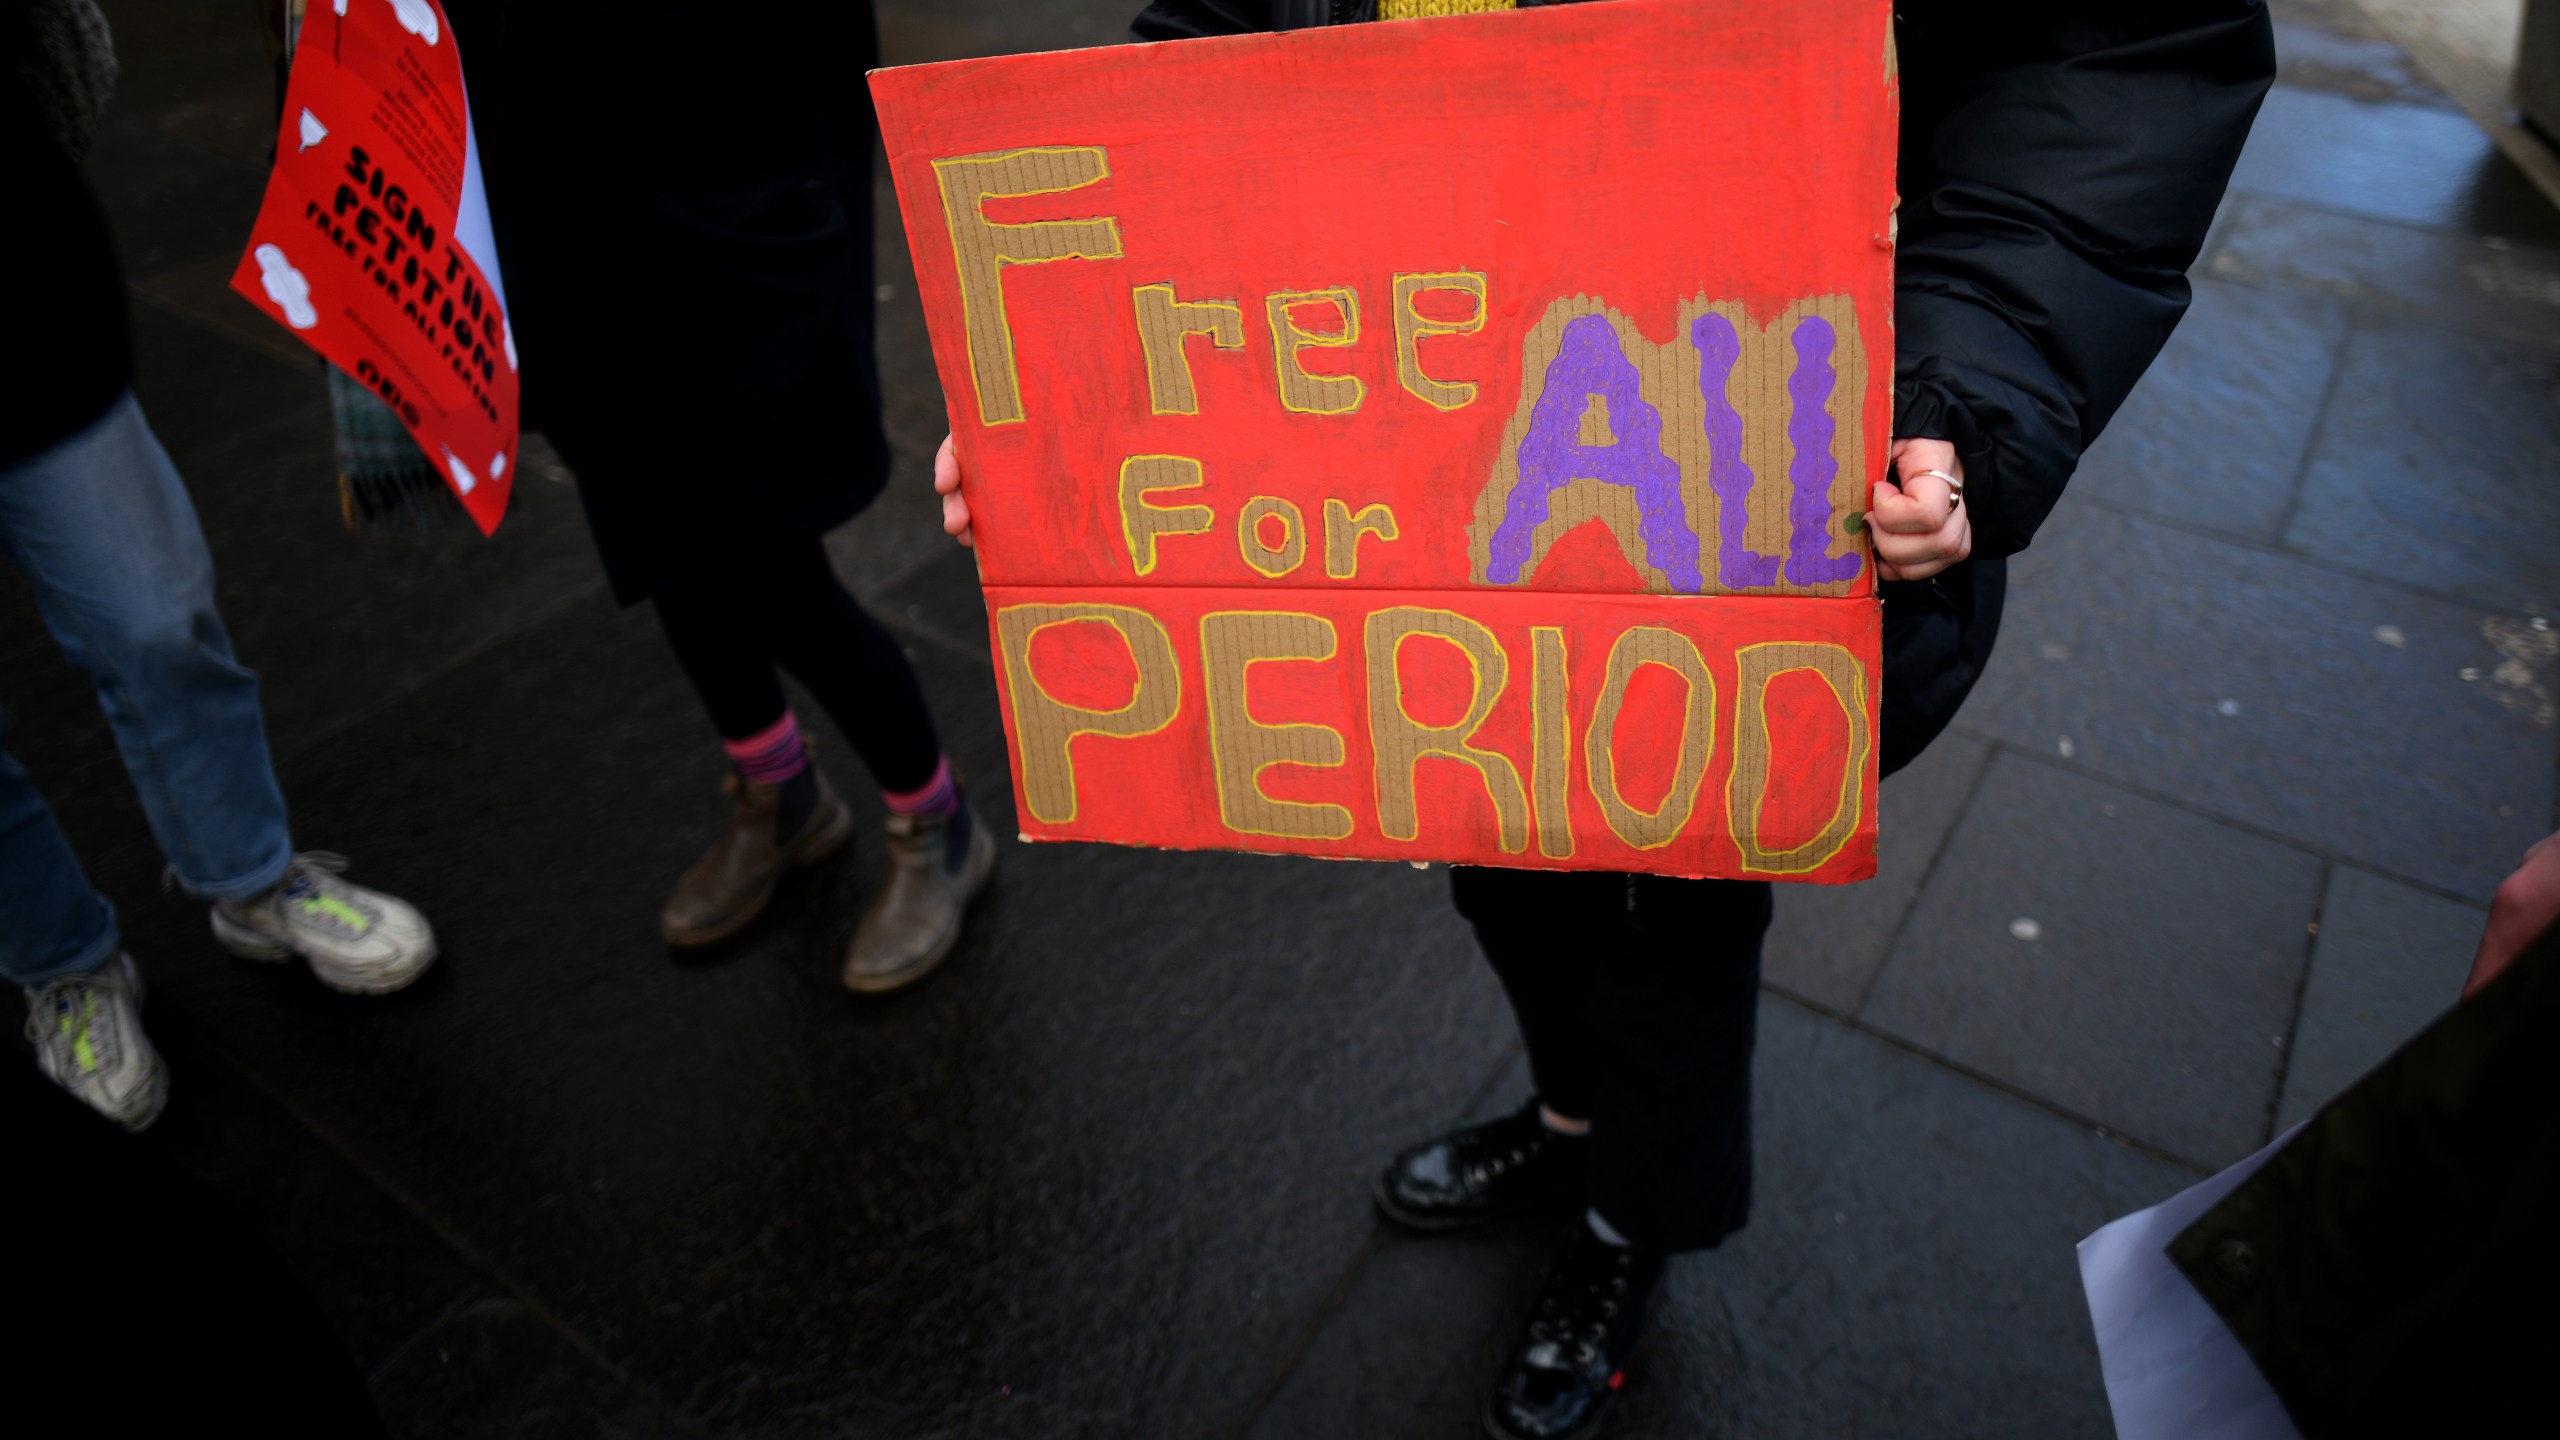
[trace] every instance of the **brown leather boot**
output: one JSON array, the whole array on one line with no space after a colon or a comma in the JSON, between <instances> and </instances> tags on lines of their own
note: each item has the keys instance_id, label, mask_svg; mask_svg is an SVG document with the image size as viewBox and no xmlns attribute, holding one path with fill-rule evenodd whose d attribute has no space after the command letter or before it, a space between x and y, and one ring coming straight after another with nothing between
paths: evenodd
<instances>
[{"instance_id":1,"label":"brown leather boot","mask_svg":"<svg viewBox=\"0 0 2560 1440\"><path fill-rule=\"evenodd\" d=\"M723 790L734 802L729 830L684 874L661 912L661 931L666 943L679 949L707 946L731 936L752 922L770 901L781 876L790 869L819 861L841 848L851 833L851 814L820 773L812 768L818 798L795 835L775 835L781 786L747 781L734 772L724 779Z\"/></svg>"},{"instance_id":2,"label":"brown leather boot","mask_svg":"<svg viewBox=\"0 0 2560 1440\"><path fill-rule=\"evenodd\" d=\"M967 906L990 880L997 853L993 837L980 825L964 799L949 818L931 819L892 815L889 821L889 874L859 924L842 972L843 984L855 993L878 994L900 989L920 979L944 960L956 945Z\"/></svg>"}]
</instances>

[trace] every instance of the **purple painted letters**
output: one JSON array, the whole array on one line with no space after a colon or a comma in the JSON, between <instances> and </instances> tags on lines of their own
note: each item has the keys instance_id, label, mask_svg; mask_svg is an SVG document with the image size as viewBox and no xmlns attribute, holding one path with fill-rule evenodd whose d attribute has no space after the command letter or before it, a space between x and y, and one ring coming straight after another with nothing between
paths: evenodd
<instances>
[{"instance_id":1,"label":"purple painted letters","mask_svg":"<svg viewBox=\"0 0 2560 1440\"><path fill-rule=\"evenodd\" d=\"M1779 557L1751 552L1745 539L1748 524L1747 499L1756 477L1742 458L1743 420L1728 396L1729 378L1740 353L1739 338L1730 320L1710 312L1693 321L1690 338L1701 359L1699 384L1705 407L1703 425L1709 449L1709 481L1718 499L1719 577L1724 585L1736 588L1766 586L1777 582Z\"/></svg>"},{"instance_id":2,"label":"purple painted letters","mask_svg":"<svg viewBox=\"0 0 2560 1440\"><path fill-rule=\"evenodd\" d=\"M1554 493L1575 480L1590 479L1634 490L1645 555L1679 593L1700 593L1705 587L1698 569L1699 541L1684 512L1678 467L1662 452L1662 416L1640 395L1638 374L1620 348L1615 332L1604 316L1585 315L1567 322L1517 455L1518 481L1505 500L1503 517L1490 542L1487 578L1498 585L1522 581L1536 527L1548 518ZM1615 445L1587 446L1580 442L1581 420L1591 396L1602 398Z\"/></svg>"},{"instance_id":3,"label":"purple painted letters","mask_svg":"<svg viewBox=\"0 0 2560 1440\"><path fill-rule=\"evenodd\" d=\"M1807 315L1800 320L1791 338L1797 359L1789 380L1790 409L1789 436L1794 452L1791 468L1790 541L1786 572L1789 581L1802 586L1854 579L1864 563L1859 555L1828 557L1831 510L1829 491L1838 469L1832 453L1835 425L1827 410L1836 380L1832 359L1836 341L1832 326L1819 316Z\"/></svg>"},{"instance_id":4,"label":"purple painted letters","mask_svg":"<svg viewBox=\"0 0 2560 1440\"><path fill-rule=\"evenodd\" d=\"M1576 481L1592 480L1632 491L1644 561L1679 593L1702 593L1711 581L1700 572L1709 557L1686 511L1681 467L1665 453L1663 414L1643 395L1641 379L1609 317L1585 313L1565 321L1513 458L1516 476L1503 498L1499 523L1487 544L1485 578L1493 584L1520 584L1534 565L1535 531L1552 517L1555 494ZM1832 489L1841 469L1833 453L1838 428L1829 408L1839 388L1839 334L1824 316L1799 311L1787 335L1793 356L1786 383L1788 452L1787 542L1783 556L1751 549L1749 499L1759 478L1744 457L1746 419L1728 393L1744 351L1743 334L1729 315L1709 309L1690 320L1688 341L1696 353L1707 481L1717 512L1712 584L1722 591L1764 590L1782 583L1817 587L1856 579L1864 567L1862 553L1832 557ZM1583 443L1584 412L1595 398L1603 403L1613 444ZM1775 324L1752 343L1777 340Z\"/></svg>"}]
</instances>

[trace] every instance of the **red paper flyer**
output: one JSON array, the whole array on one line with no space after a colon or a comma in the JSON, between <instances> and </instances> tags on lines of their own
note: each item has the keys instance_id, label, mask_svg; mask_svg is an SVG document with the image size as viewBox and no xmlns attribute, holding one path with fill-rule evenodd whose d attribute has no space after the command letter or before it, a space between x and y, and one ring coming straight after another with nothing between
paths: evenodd
<instances>
[{"instance_id":1,"label":"red paper flyer","mask_svg":"<svg viewBox=\"0 0 2560 1440\"><path fill-rule=\"evenodd\" d=\"M232 287L386 402L441 471L480 530L493 533L506 507L519 440L517 355L508 325L456 41L436 0L313 0L296 45L274 168Z\"/></svg>"}]
</instances>

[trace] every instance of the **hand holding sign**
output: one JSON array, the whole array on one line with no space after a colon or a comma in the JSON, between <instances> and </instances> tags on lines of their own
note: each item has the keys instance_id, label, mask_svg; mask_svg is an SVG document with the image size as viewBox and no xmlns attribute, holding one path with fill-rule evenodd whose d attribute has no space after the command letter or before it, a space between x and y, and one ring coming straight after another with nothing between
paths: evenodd
<instances>
[{"instance_id":1,"label":"hand holding sign","mask_svg":"<svg viewBox=\"0 0 2560 1440\"><path fill-rule=\"evenodd\" d=\"M1960 487L1964 479L1962 463L1951 443L1934 439L1896 439L1890 450L1895 479L1875 482L1868 516L1881 579L1923 580L1967 558L1971 551L1970 511L1962 504L1958 490L1939 476L1952 474Z\"/></svg>"},{"instance_id":2,"label":"hand holding sign","mask_svg":"<svg viewBox=\"0 0 2560 1440\"><path fill-rule=\"evenodd\" d=\"M933 485L938 495L942 497L942 522L944 530L965 547L973 547L972 520L968 502L962 492L962 475L952 435L947 433L935 455Z\"/></svg>"},{"instance_id":3,"label":"hand holding sign","mask_svg":"<svg viewBox=\"0 0 2560 1440\"><path fill-rule=\"evenodd\" d=\"M2501 975L2519 954L2560 919L2560 833L2536 843L2526 852L2517 869L2496 889L2488 922L2461 995L2467 999Z\"/></svg>"}]
</instances>

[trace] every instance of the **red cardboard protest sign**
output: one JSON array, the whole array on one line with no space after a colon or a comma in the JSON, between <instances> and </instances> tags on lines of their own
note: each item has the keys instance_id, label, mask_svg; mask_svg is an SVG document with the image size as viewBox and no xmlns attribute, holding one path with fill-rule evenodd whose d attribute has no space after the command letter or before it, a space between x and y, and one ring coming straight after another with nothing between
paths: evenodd
<instances>
[{"instance_id":1,"label":"red cardboard protest sign","mask_svg":"<svg viewBox=\"0 0 2560 1440\"><path fill-rule=\"evenodd\" d=\"M494 530L505 509L519 440L517 358L507 323L456 43L436 0L314 0L297 39L273 171L232 287L382 399L401 420L485 534Z\"/></svg>"},{"instance_id":2,"label":"red cardboard protest sign","mask_svg":"<svg viewBox=\"0 0 2560 1440\"><path fill-rule=\"evenodd\" d=\"M1619 0L1571 7L908 67L872 79L969 494L1025 836L1340 856L1846 882L1873 873L1879 623L1862 512L1888 447L1895 82L1885 0Z\"/></svg>"}]
</instances>

